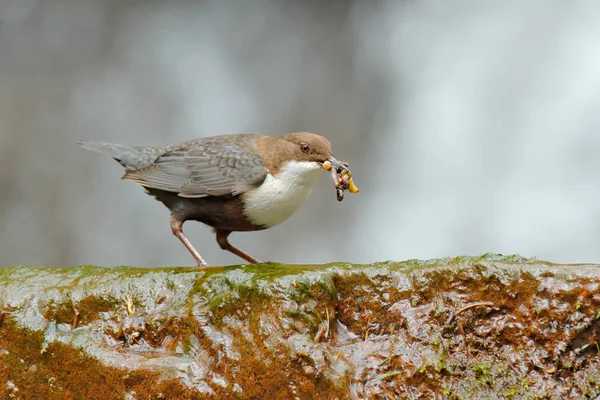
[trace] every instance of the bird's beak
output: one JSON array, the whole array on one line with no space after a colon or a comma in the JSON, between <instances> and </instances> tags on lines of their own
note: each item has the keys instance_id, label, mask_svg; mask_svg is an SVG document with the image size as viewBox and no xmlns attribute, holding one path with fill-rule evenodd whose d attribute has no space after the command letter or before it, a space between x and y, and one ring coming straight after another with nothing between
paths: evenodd
<instances>
[{"instance_id":1,"label":"bird's beak","mask_svg":"<svg viewBox=\"0 0 600 400\"><path fill-rule=\"evenodd\" d=\"M347 171L349 172L348 164L344 162L339 161L333 157L331 157L331 158L323 163L323 168L327 170L333 170L337 172L338 174L342 172L343 171Z\"/></svg>"}]
</instances>

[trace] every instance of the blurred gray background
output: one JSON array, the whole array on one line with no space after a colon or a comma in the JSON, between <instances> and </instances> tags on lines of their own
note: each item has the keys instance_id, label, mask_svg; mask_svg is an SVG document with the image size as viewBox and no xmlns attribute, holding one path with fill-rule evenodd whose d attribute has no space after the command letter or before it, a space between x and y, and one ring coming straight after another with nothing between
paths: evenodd
<instances>
[{"instance_id":1,"label":"blurred gray background","mask_svg":"<svg viewBox=\"0 0 600 400\"><path fill-rule=\"evenodd\" d=\"M320 263L338 260L364 262L495 252L514 253L562 262L600 262L600 111L600 3L552 1L506 2L476 1L240 1L0 0L0 265L29 264L57 266L84 264L155 266L192 264L190 255L170 232L168 210L136 185L119 180L123 169L109 158L79 149L76 140L102 140L134 145L161 144L218 134L309 131L325 135L332 141L336 157L349 161L361 193L338 203L328 175L320 181L307 204L285 224L263 232L233 234L230 241L260 259L294 263ZM238 259L220 250L209 227L189 221L184 230L203 256L212 264L239 263Z\"/></svg>"}]
</instances>

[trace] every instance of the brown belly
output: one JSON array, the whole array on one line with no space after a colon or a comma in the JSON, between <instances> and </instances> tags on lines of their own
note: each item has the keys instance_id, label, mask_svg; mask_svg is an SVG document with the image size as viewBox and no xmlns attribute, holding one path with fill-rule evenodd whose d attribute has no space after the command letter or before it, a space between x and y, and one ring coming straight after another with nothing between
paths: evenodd
<instances>
[{"instance_id":1,"label":"brown belly","mask_svg":"<svg viewBox=\"0 0 600 400\"><path fill-rule=\"evenodd\" d=\"M240 196L210 196L199 198L187 198L181 197L176 193L149 188L145 188L146 192L162 202L171 211L172 217L180 221L193 220L201 222L216 229L226 231L252 231L265 229L265 227L255 225L251 223L243 213L243 205Z\"/></svg>"}]
</instances>

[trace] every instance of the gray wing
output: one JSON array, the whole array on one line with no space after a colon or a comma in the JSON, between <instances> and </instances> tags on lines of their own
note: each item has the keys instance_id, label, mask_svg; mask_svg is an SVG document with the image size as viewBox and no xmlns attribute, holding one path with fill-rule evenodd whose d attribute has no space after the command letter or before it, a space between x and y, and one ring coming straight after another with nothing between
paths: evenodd
<instances>
[{"instance_id":1,"label":"gray wing","mask_svg":"<svg viewBox=\"0 0 600 400\"><path fill-rule=\"evenodd\" d=\"M254 146L251 137L246 138L236 135L237 137L208 138L195 141L164 153L157 157L153 164L141 169L127 172L123 178L140 184L147 187L179 193L181 197L194 197L236 195L257 187L263 182L268 172L266 167L258 155L252 151Z\"/></svg>"}]
</instances>

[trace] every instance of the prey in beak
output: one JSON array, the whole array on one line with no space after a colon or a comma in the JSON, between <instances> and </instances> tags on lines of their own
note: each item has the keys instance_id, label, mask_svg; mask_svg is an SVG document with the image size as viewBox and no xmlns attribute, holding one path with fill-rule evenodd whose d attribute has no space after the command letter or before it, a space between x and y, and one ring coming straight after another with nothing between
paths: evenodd
<instances>
[{"instance_id":1,"label":"prey in beak","mask_svg":"<svg viewBox=\"0 0 600 400\"><path fill-rule=\"evenodd\" d=\"M358 193L359 191L352 179L352 174L349 168L349 164L345 162L339 161L333 157L323 163L323 168L327 170L331 171L332 178L334 186L336 190L337 201L342 201L344 197L344 192L347 190L354 194Z\"/></svg>"}]
</instances>

